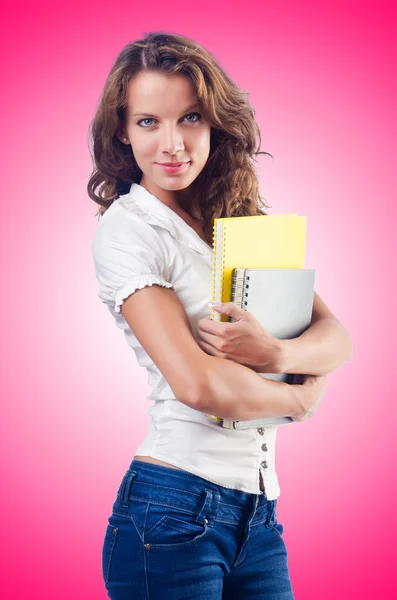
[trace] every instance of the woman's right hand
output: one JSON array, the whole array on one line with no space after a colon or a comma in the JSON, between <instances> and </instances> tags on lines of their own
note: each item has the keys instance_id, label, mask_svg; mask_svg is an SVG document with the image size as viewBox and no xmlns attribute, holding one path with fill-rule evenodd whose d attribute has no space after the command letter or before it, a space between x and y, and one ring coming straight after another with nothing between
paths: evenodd
<instances>
[{"instance_id":1,"label":"woman's right hand","mask_svg":"<svg viewBox=\"0 0 397 600\"><path fill-rule=\"evenodd\" d=\"M302 422L312 417L319 407L323 398L328 381L328 375L319 376L307 375L302 375L302 384L293 384L298 397L298 410L291 416L294 421Z\"/></svg>"}]
</instances>

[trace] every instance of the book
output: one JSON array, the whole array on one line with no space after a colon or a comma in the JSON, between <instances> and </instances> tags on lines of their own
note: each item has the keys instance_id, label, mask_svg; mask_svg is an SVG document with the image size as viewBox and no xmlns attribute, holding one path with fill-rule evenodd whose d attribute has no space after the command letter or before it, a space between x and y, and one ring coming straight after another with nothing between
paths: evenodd
<instances>
[{"instance_id":1,"label":"book","mask_svg":"<svg viewBox=\"0 0 397 600\"><path fill-rule=\"evenodd\" d=\"M231 302L232 274L233 268L304 268L304 264L306 237L306 216L275 214L243 217L219 218L214 220L213 239L212 296L212 302ZM211 319L217 321L227 321L227 315L222 315L211 309Z\"/></svg>"},{"instance_id":2,"label":"book","mask_svg":"<svg viewBox=\"0 0 397 600\"><path fill-rule=\"evenodd\" d=\"M232 295L232 275L235 268L251 268L304 269L306 235L306 217L295 214L275 214L241 217L220 218L214 219L213 238L212 298L212 302L230 302ZM227 321L228 317L211 309L211 318L215 321ZM226 421L213 415L207 415L222 425L228 428L230 423L247 423ZM277 417L277 423L281 418L283 423L293 421L288 417Z\"/></svg>"},{"instance_id":3,"label":"book","mask_svg":"<svg viewBox=\"0 0 397 600\"><path fill-rule=\"evenodd\" d=\"M315 269L264 269L236 268L232 274L232 282L231 301L241 308L252 313L260 324L274 337L278 339L290 339L300 336L310 325L311 321L314 297ZM280 424L287 424L295 421L290 417L263 417L258 419L242 421L236 421L228 420L217 417L221 426L226 428L235 429ZM269 380L280 381L291 384L302 384L302 375L286 373L260 373L261 376ZM229 317L229 321L235 321Z\"/></svg>"}]
</instances>

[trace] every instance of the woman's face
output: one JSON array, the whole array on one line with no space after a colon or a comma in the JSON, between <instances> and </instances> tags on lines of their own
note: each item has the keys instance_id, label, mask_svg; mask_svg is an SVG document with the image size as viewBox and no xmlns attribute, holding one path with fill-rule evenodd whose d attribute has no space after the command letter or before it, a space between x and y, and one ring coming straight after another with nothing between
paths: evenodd
<instances>
[{"instance_id":1,"label":"woman's face","mask_svg":"<svg viewBox=\"0 0 397 600\"><path fill-rule=\"evenodd\" d=\"M130 81L128 91L128 104L126 114L126 129L118 136L123 143L130 144L136 161L143 174L140 183L152 193L159 196L164 201L171 203L176 199L178 190L186 190L198 176L206 164L210 150L210 136L211 128L199 103L193 85L188 78L178 75L167 75L154 72L141 72ZM172 163L186 163L180 171L168 172L158 163Z\"/></svg>"}]
</instances>

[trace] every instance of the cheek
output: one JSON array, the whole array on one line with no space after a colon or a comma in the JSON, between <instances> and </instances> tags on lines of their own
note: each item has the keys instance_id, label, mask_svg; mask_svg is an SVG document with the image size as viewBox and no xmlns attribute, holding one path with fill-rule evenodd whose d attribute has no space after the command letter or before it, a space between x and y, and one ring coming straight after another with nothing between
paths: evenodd
<instances>
[{"instance_id":1,"label":"cheek","mask_svg":"<svg viewBox=\"0 0 397 600\"><path fill-rule=\"evenodd\" d=\"M157 144L153 136L143 135L139 135L139 131L129 138L131 142L131 146L133 150L136 159L138 163L146 160L153 159L153 156L155 156L157 151Z\"/></svg>"},{"instance_id":2,"label":"cheek","mask_svg":"<svg viewBox=\"0 0 397 600\"><path fill-rule=\"evenodd\" d=\"M196 153L200 160L205 160L208 158L210 150L210 130L202 130L204 131L197 132L197 134L192 141L192 148L194 153Z\"/></svg>"}]
</instances>

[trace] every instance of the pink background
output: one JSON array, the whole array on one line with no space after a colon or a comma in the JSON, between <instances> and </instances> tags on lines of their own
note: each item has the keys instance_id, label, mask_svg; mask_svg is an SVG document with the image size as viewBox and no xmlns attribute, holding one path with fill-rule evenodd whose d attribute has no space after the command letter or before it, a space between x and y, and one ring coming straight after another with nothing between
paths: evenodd
<instances>
[{"instance_id":1,"label":"pink background","mask_svg":"<svg viewBox=\"0 0 397 600\"><path fill-rule=\"evenodd\" d=\"M99 298L89 246L96 227L96 206L85 193L91 167L86 134L111 64L123 46L154 29L183 34L203 44L250 97L262 134L262 148L275 158L260 157L261 192L272 206L271 212L294 212L307 216L307 267L316 268L316 290L353 336L354 359L332 374L321 410L308 422L278 430L277 466L281 489L278 512L288 550L292 581L297 600L391 598L397 591L392 561L396 532L396 476L392 457L395 415L396 261L396 55L394 3L284 1L231 3L185 2L135 4L122 0L118 2L18 3L8 9L1 38L3 123L2 128L2 273L5 279L2 296L2 468L2 596L11 599L98 599L107 597L101 575L101 550L107 520L120 481L147 429L149 407L147 377Z\"/></svg>"}]
</instances>

